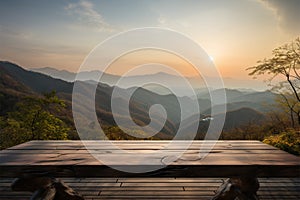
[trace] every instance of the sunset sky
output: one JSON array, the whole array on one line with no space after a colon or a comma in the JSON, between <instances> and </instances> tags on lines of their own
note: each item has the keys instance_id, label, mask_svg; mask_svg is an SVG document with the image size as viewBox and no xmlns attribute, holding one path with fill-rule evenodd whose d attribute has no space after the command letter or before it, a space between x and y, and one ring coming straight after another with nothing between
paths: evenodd
<instances>
[{"instance_id":1,"label":"sunset sky","mask_svg":"<svg viewBox=\"0 0 300 200\"><path fill-rule=\"evenodd\" d=\"M47 67L77 71L84 59L93 48L108 37L123 31L135 28L148 27L160 27L169 28L185 34L202 46L214 61L223 76L242 79L249 79L245 68L255 64L257 60L270 56L272 49L293 40L300 35L300 0L212 0L208 1L196 0L118 0L95 1L89 0L55 0L51 1L39 0L9 0L0 2L0 59L15 62L28 68ZM117 67L112 73L118 73ZM134 55L129 58L134 59Z\"/></svg>"}]
</instances>

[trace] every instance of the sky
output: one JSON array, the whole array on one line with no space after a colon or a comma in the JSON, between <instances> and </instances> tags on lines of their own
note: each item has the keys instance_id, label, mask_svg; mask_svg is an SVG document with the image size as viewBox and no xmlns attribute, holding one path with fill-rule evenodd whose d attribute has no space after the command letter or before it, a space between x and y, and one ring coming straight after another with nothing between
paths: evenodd
<instances>
[{"instance_id":1,"label":"sky","mask_svg":"<svg viewBox=\"0 0 300 200\"><path fill-rule=\"evenodd\" d=\"M272 49L291 41L300 35L300 0L212 0L208 1L200 0L94 0L10 0L8 1L0 1L0 60L6 60L14 62L27 68L51 67L76 72L90 51L97 45L109 37L124 31L136 28L149 27L160 27L175 30L188 36L200 45L214 62L222 76L240 79L250 79L246 68L252 66L259 60L271 56ZM110 73L118 74L125 65L120 61ZM148 60L154 55L145 53L141 56L129 56L131 60L144 58ZM182 63L182 68L186 75L192 76L193 72ZM170 60L172 56L167 56L163 58ZM180 62L176 64L180 67Z\"/></svg>"}]
</instances>

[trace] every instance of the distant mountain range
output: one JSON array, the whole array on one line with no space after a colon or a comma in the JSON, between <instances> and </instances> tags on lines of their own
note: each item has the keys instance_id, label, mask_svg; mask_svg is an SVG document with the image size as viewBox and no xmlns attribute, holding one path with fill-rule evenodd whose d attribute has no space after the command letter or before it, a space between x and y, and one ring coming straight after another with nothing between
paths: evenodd
<instances>
[{"instance_id":1,"label":"distant mountain range","mask_svg":"<svg viewBox=\"0 0 300 200\"><path fill-rule=\"evenodd\" d=\"M225 113L219 113L213 117L210 114L211 107L214 106L216 111L222 105L217 105L211 102L207 90L198 89L197 94L197 99L193 99L185 96L177 98L171 94L162 95L146 89L130 87L131 88L119 88L120 93L117 100L119 107L118 117L126 121L128 117L123 112L125 104L124 98L129 95L132 90L136 89L133 95L130 99L130 116L136 124L143 126L147 125L150 121L149 110L152 105L160 104L164 107L167 114L167 120L157 137L161 139L170 139L176 133L180 123L185 123L183 127L187 134L187 139L192 124L199 123L198 132L203 133L208 126L211 120L202 120L208 117L212 118L216 120ZM12 105L12 102L16 102L25 95L39 95L45 92L56 91L59 97L65 99L69 112L66 114L71 120L72 116L71 108L73 84L71 81L74 74L66 71L64 72L69 81L62 80L62 71L57 75L61 76L54 78L49 75L37 72L27 70L15 64L8 62L0 61L0 114L4 115L11 109L8 105ZM228 104L227 117L225 121L224 130L229 130L248 123L254 121L258 122L264 119L264 112L268 110L267 106L272 104L276 95L268 91L260 92L245 90L226 89ZM96 97L96 109L98 120L101 124L115 126L116 124L111 108L111 103L112 93L115 87L102 83L97 86ZM90 92L89 87L90 83L87 78L86 81L82 80L78 81L83 89L82 95ZM185 111L181 113L179 101L189 105ZM156 113L153 119L158 124L162 123L160 114ZM194 108L197 102L201 110L201 113L196 113ZM141 79L147 77L156 75L146 75L137 77L128 77ZM58 71L51 68L41 68L48 70L48 73ZM114 79L119 77L112 75L107 75L108 79ZM220 92L219 89L213 91L217 96ZM162 73L159 76L173 76ZM90 77L88 72L87 77ZM85 109L84 107L79 109Z\"/></svg>"},{"instance_id":2,"label":"distant mountain range","mask_svg":"<svg viewBox=\"0 0 300 200\"><path fill-rule=\"evenodd\" d=\"M122 77L122 85L117 85L124 88L128 88L133 86L142 85L145 83L145 80L150 80L153 82L158 82L158 83L162 80L175 88L179 91L182 96L187 96L190 94L186 92L186 87L181 87L184 83L181 77L162 72L154 74L140 75ZM250 92L251 91L255 92L255 90L263 90L267 89L266 85L262 82L257 80L241 80L230 78L223 78L224 84L226 88L230 88L237 89ZM85 81L97 81L101 74L102 76L100 82L105 83L111 86L114 86L120 78L120 76L101 72L101 71L93 70L95 71L88 71L80 72L80 76L77 76L78 80ZM50 76L56 78L64 80L68 82L73 82L78 74L64 70L59 70L54 68L48 67L43 68L35 68L29 69L32 71L42 73ZM193 87L195 89L206 87L205 82L198 77L186 77ZM153 85L148 85L145 89L161 94L167 94L171 92L159 86ZM218 85L211 85L208 87L217 89ZM213 80L217 79L214 77L209 77L209 79Z\"/></svg>"},{"instance_id":3,"label":"distant mountain range","mask_svg":"<svg viewBox=\"0 0 300 200\"><path fill-rule=\"evenodd\" d=\"M253 109L244 107L236 110L230 111L227 112L224 124L223 131L231 131L235 129L251 123L260 124L265 118L265 116L261 113ZM189 136L194 134L191 128L198 124L199 124L198 130L197 139L203 139L204 137L203 133L206 133L208 128L209 124L207 121L202 118L199 119L196 115L189 118L184 121L185 122L183 130L186 134L186 137L193 139ZM219 114L215 115L211 120L213 120L217 121L222 120L224 114Z\"/></svg>"}]
</instances>

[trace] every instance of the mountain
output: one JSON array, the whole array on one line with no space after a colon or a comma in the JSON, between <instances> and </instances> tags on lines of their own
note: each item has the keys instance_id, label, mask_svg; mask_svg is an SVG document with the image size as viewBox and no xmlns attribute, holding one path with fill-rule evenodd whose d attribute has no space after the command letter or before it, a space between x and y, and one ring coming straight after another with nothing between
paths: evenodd
<instances>
[{"instance_id":1,"label":"mountain","mask_svg":"<svg viewBox=\"0 0 300 200\"><path fill-rule=\"evenodd\" d=\"M175 87L180 92L180 96L189 96L190 94L186 92L186 87L179 87L184 84L182 77L161 72L155 74L139 75L129 76L123 77L122 85L117 85L120 87L127 88L139 85L143 85L145 82L145 80L150 80L153 82L161 82L162 80L169 84L166 85ZM246 88L250 88L258 90L262 90L267 89L265 85L262 81L254 80L240 80L231 78L223 77L223 81L226 88L231 88L238 89L242 88L243 91L248 91L252 89L243 89ZM103 74L102 78L100 82L106 83L112 86L116 85L117 80L119 80L121 76L109 74L95 70L93 71L88 71L80 72L80 80L84 81L91 80L98 81L99 74ZM48 67L42 68L33 68L29 70L49 75L54 78L61 79L70 82L74 82L77 73L70 72L65 70L59 70L54 68ZM185 77L190 83L194 88L206 88L205 82L198 76ZM169 94L170 92L157 85L151 85L146 88L147 89L160 94ZM217 77L206 77L212 81L209 82L213 83L216 82ZM211 85L209 87L215 88L219 85Z\"/></svg>"},{"instance_id":2,"label":"mountain","mask_svg":"<svg viewBox=\"0 0 300 200\"><path fill-rule=\"evenodd\" d=\"M259 111L263 113L270 111L270 108L266 107L265 105L251 102L244 101L246 102L238 102L230 103L226 104L226 108L227 112L232 111L238 110L242 108L250 108L254 110ZM214 112L217 113L222 113L223 109L224 109L223 106L225 105L214 105ZM204 115L210 115L211 111L211 108L208 109L204 111L203 112Z\"/></svg>"},{"instance_id":3,"label":"mountain","mask_svg":"<svg viewBox=\"0 0 300 200\"><path fill-rule=\"evenodd\" d=\"M69 108L71 109L73 83L68 82L35 72L28 71L12 63L6 62L0 62L0 67L2 76L9 77L10 80L14 80L20 86L28 88L28 92L36 95L54 90L57 92L58 96L65 99ZM166 96L156 94L146 90L141 89L132 96L130 114L135 122L143 126L149 123L150 120L148 112L149 108L154 104L159 103L163 104L166 109L168 115L167 120L160 134L162 138L170 137L176 130L176 123L171 121L178 121L180 117L180 112L176 112L176 108L179 108L176 98L168 95ZM99 84L96 93L96 109L97 115L101 123L105 125L115 125L114 117L111 112L111 104L112 92L115 88L104 84ZM119 88L120 95L119 102L120 111L125 107L126 103L122 98L129 94L128 90ZM81 82L82 89L82 94L93 92L91 90L90 83L86 82ZM2 95L7 94L3 89L1 92ZM160 118L158 116L154 116L154 121ZM158 120L156 123L163 123ZM128 116L123 116L123 118L128 118ZM7 82L2 79L2 82Z\"/></svg>"},{"instance_id":4,"label":"mountain","mask_svg":"<svg viewBox=\"0 0 300 200\"><path fill-rule=\"evenodd\" d=\"M231 130L231 129L240 127L244 125L246 125L250 123L254 123L258 124L264 120L265 118L263 114L252 109L248 108L240 108L240 109L232 111L227 112L226 114L225 125L223 129L225 131ZM214 120L219 120L217 119L221 116L219 115L218 115L214 117Z\"/></svg>"},{"instance_id":5,"label":"mountain","mask_svg":"<svg viewBox=\"0 0 300 200\"><path fill-rule=\"evenodd\" d=\"M250 123L254 123L258 124L262 122L265 118L265 116L261 113L249 108L240 108L240 109L232 111L227 112L224 124L223 131L228 131L242 126L247 125ZM199 139L203 139L211 120L215 121L219 121L223 119L224 115L225 114L217 114L217 115L209 117L209 120L204 120L208 117L204 115L195 115L185 120L187 122L183 128L183 132L185 132L187 136L193 134L190 127L193 127L198 126L197 138Z\"/></svg>"},{"instance_id":6,"label":"mountain","mask_svg":"<svg viewBox=\"0 0 300 200\"><path fill-rule=\"evenodd\" d=\"M31 89L32 91L40 93L49 92L53 90L57 90L55 91L59 93L62 92L67 93L71 93L73 87L72 83L69 83L59 79L55 79L47 75L41 74L42 73L31 72L26 70L22 68L21 67L9 62L5 62L1 61L0 64L1 69L6 71L13 79L17 81Z\"/></svg>"},{"instance_id":7,"label":"mountain","mask_svg":"<svg viewBox=\"0 0 300 200\"><path fill-rule=\"evenodd\" d=\"M18 102L24 97L29 95L33 95L34 92L28 87L25 85L16 80L11 76L10 77L9 73L2 67L0 62L0 115L3 115L7 112L12 110L14 105Z\"/></svg>"},{"instance_id":8,"label":"mountain","mask_svg":"<svg viewBox=\"0 0 300 200\"><path fill-rule=\"evenodd\" d=\"M111 86L116 86L124 88L129 88L138 86L159 94L163 94L167 95L172 93L171 89L172 89L178 92L179 96L186 96L191 94L181 85L184 85L186 80L179 76L175 76L170 74L161 72L154 74L127 76L123 77L106 73L99 71L95 70L93 71L84 71L79 73L80 76L77 77L77 80L84 81L98 81L99 77L101 76L100 82L105 83ZM43 68L33 68L29 70L37 72L51 76L51 77L60 79L69 82L74 82L77 74L75 73L64 70L59 70L48 67ZM198 86L204 85L203 82L196 79L192 79L192 85ZM167 89L154 83L162 83L170 89ZM151 84L145 84L145 80L151 82ZM122 78L121 82L119 84L118 81Z\"/></svg>"},{"instance_id":9,"label":"mountain","mask_svg":"<svg viewBox=\"0 0 300 200\"><path fill-rule=\"evenodd\" d=\"M273 105L275 104L275 100L278 96L278 95L269 91L265 91L261 92L249 90L243 91L238 90L234 89L227 89L227 88L222 91L221 89L212 90L211 94L206 91L199 92L198 94L198 98L210 100L210 95L214 95L215 96L217 100L222 98L221 97L225 91L226 97L227 102L226 100L227 111L231 111L242 108L244 107L253 109L262 112L267 112L271 110L269 109L274 109ZM220 112L223 103L217 102L212 102L212 105L216 111L216 112ZM211 108L209 108L202 113L207 114L211 112Z\"/></svg>"},{"instance_id":10,"label":"mountain","mask_svg":"<svg viewBox=\"0 0 300 200\"><path fill-rule=\"evenodd\" d=\"M32 93L32 91L30 89L30 88L16 80L11 76L9 74L9 69L4 68L6 67L0 67L0 87L1 91L6 91L7 93L14 92L18 93L19 94L25 94ZM1 66L1 62L0 61L0 66Z\"/></svg>"},{"instance_id":11,"label":"mountain","mask_svg":"<svg viewBox=\"0 0 300 200\"><path fill-rule=\"evenodd\" d=\"M125 122L132 119L134 123L142 127L147 126L150 122L158 126L162 125L162 128L156 137L162 139L171 139L177 131L181 122L187 134L184 139L189 138L190 126L196 123L200 124L198 132L202 133L207 129L210 120L218 120L225 113L218 113L214 116L210 116L210 110L213 105L217 111L221 106L210 102L208 90L200 89L197 90L198 96L197 100L185 96L177 98L175 95L169 93L162 95L141 87L130 87L126 89L101 83L97 86L95 99L86 99L84 97L93 92L91 85L96 82L91 81L76 81L80 88L79 97L92 103L95 101L96 114L101 125L108 126L116 126L116 119ZM72 94L74 83L65 81L40 73L26 70L19 66L9 62L0 61L0 88L1 116L12 109L14 103L18 102L23 96L34 95L38 96L43 93L55 90L58 96L66 101L68 112L65 117L72 121L72 115L71 111L72 105ZM231 89L225 89L227 95L228 107L224 130L228 130L240 126L244 125L252 121L259 121L264 119L263 114L263 102L271 103L276 95L270 92L243 91ZM116 102L118 114L113 116L111 105L112 99ZM85 111L86 109L84 101L78 103L78 111ZM96 122L87 115L87 128ZM127 104L125 99L129 99L130 116L126 115ZM160 108L152 110L152 106L158 104L162 105L165 111ZM195 107L198 102L202 114L197 113ZM221 94L221 90L217 89L212 91L216 96ZM118 95L113 97L113 91L118 89ZM164 111L167 117L166 122L163 121ZM160 73L160 78L166 77L164 73ZM181 103L186 106L184 110L181 109ZM152 112L150 120L149 109ZM146 75L142 77L152 77Z\"/></svg>"},{"instance_id":12,"label":"mountain","mask_svg":"<svg viewBox=\"0 0 300 200\"><path fill-rule=\"evenodd\" d=\"M239 98L239 97L247 94L249 93L238 91L239 90L224 88L226 89L219 89L211 90L211 92L208 91L204 91L200 92L197 94L198 98L205 99L210 99L212 95L213 96L215 97L217 101L216 102L211 102L214 104L220 104L220 102L218 102L219 99L223 99L222 98L224 94L225 93L228 104L229 103L234 99ZM221 102L222 105L224 103L222 102Z\"/></svg>"},{"instance_id":13,"label":"mountain","mask_svg":"<svg viewBox=\"0 0 300 200\"><path fill-rule=\"evenodd\" d=\"M76 78L77 74L77 73L70 72L66 70L58 70L54 68L49 67L45 67L43 68L31 68L30 71L41 73L52 77L54 78L63 80L69 82L74 82ZM92 70L94 71L88 71L80 72L80 79L77 80L82 81L97 81L101 74L102 76L101 82L104 83L109 84L111 85L117 81L120 77L115 75L104 73L100 72L102 71Z\"/></svg>"},{"instance_id":14,"label":"mountain","mask_svg":"<svg viewBox=\"0 0 300 200\"><path fill-rule=\"evenodd\" d=\"M272 104L274 103L276 98L278 95L269 91L264 91L262 92L256 92L248 94L243 95L236 98L233 98L229 100L230 103L235 102L239 102L244 101L260 103Z\"/></svg>"},{"instance_id":15,"label":"mountain","mask_svg":"<svg viewBox=\"0 0 300 200\"><path fill-rule=\"evenodd\" d=\"M213 95L216 97L221 97L225 91L227 102L227 103L240 102L246 102L244 101L253 102L270 102L268 103L274 102L274 99L277 95L269 91L264 91L262 92L250 90L243 90L243 91L235 89L230 89L226 88L223 90L224 89L219 89L211 90L211 93L207 92L209 91L202 90L202 92L198 92L198 98L205 99L210 99L210 96Z\"/></svg>"},{"instance_id":16,"label":"mountain","mask_svg":"<svg viewBox=\"0 0 300 200\"><path fill-rule=\"evenodd\" d=\"M35 72L36 72L48 75L54 78L60 79L69 82L73 82L75 80L76 74L68 71L66 70L58 70L54 68L48 67L44 67L42 68L33 68L29 70Z\"/></svg>"}]
</instances>

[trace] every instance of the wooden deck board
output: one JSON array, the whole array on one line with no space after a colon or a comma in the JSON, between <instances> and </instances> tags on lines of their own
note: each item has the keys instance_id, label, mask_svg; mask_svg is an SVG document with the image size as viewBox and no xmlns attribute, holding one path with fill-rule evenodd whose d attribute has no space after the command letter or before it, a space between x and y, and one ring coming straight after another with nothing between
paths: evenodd
<instances>
[{"instance_id":1,"label":"wooden deck board","mask_svg":"<svg viewBox=\"0 0 300 200\"><path fill-rule=\"evenodd\" d=\"M84 196L86 200L99 199L160 199L192 199L203 200L210 199L214 194L214 190L223 183L224 178L177 178L122 178L118 179L104 178L60 178L66 183ZM261 200L282 199L300 199L300 178L261 178L260 180L261 186L258 192L259 197ZM11 192L10 185L13 179L11 178L1 179L0 192L0 200L20 199L20 200L24 199L29 200L31 193L27 192ZM132 186L128 186L128 184L135 184ZM194 186L186 186L191 184Z\"/></svg>"},{"instance_id":2,"label":"wooden deck board","mask_svg":"<svg viewBox=\"0 0 300 200\"><path fill-rule=\"evenodd\" d=\"M24 143L0 152L0 177L13 177L20 174L23 171L33 170L50 171L54 176L75 177L129 177L128 173L123 173L112 169L106 165L133 167L154 165L157 166L168 166L156 173L142 174L137 176L183 177L187 176L202 177L218 177L233 176L237 174L241 175L256 172L259 177L268 177L272 176L281 177L300 177L300 158L287 153L270 146L257 141L193 141L188 149L179 157L175 157L183 151L184 147L190 141L172 141L173 147L167 150L160 150L170 143L170 141L113 141L112 144L133 154L128 155L117 149L113 149L107 142L101 141L32 141ZM199 158L199 153L207 153L214 142L215 144L209 154L203 158ZM105 162L104 164L89 154L92 153ZM84 142L89 146L89 151L85 150ZM177 160L170 164L169 160Z\"/></svg>"},{"instance_id":3,"label":"wooden deck board","mask_svg":"<svg viewBox=\"0 0 300 200\"><path fill-rule=\"evenodd\" d=\"M90 152L94 153L102 158L110 159L109 164L117 166L121 165L133 168L137 166L146 167L150 165L166 165L172 157L182 151L187 141L176 141L174 146L168 150L164 150L161 154L157 154L158 150L165 148L169 141L116 141L112 143L124 150L135 153L135 157L127 155L113 148L105 142L93 141L87 141L90 151L86 150L82 141L31 141L0 152L0 200L19 199L30 199L31 193L27 192L11 192L10 185L13 179L26 171L49 172L52 176L59 177L71 187L83 195L87 199L190 199L209 199L214 196L214 192L223 182L225 178L218 178L242 175L256 174L260 179L260 188L258 192L260 199L300 199L300 161L299 157L294 156L258 141L219 141L205 158L199 159L200 148L202 153L209 152L212 141L194 141L188 149L174 162L159 171L140 174L130 174L111 169L93 157ZM146 155L151 155L149 160L141 165L140 158ZM274 179L268 177L283 177Z\"/></svg>"}]
</instances>

